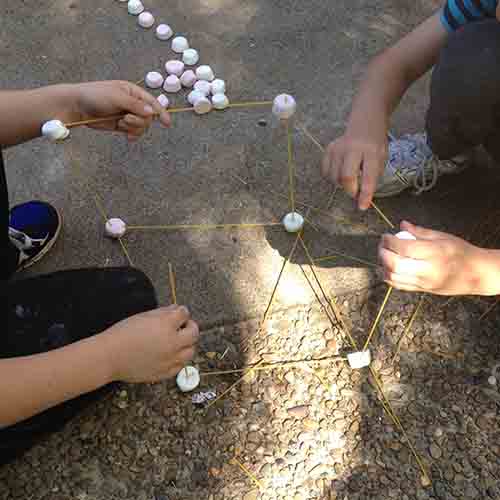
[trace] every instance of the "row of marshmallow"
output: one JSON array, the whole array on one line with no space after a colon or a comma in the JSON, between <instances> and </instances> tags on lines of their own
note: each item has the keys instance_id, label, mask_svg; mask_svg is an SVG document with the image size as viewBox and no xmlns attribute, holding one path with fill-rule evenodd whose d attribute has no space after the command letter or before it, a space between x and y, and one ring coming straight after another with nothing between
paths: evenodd
<instances>
[{"instance_id":1,"label":"row of marshmallow","mask_svg":"<svg viewBox=\"0 0 500 500\"><path fill-rule=\"evenodd\" d=\"M181 87L192 88L201 92L206 96L210 94L214 95L219 94L224 94L226 90L225 81L220 79L214 79L211 81L204 79L199 79L195 73L191 70L187 70L180 75L171 72L165 79L161 73L155 71L147 73L145 80L146 85L150 88L154 89L158 89L163 86L164 90L171 93L175 93L181 90Z\"/></svg>"},{"instance_id":2,"label":"row of marshmallow","mask_svg":"<svg viewBox=\"0 0 500 500\"><path fill-rule=\"evenodd\" d=\"M192 91L188 96L188 100L193 106L194 111L198 114L205 114L211 111L213 109L222 110L227 108L230 104L226 94L215 94L210 98L197 91ZM166 109L170 106L170 102L167 96L163 94L160 94L157 99L161 106Z\"/></svg>"}]
</instances>

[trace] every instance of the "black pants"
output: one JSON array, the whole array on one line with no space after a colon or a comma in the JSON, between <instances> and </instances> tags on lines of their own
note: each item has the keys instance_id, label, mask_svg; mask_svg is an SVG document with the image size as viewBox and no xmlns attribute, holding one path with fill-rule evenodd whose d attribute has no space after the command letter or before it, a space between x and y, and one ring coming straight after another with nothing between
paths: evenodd
<instances>
[{"instance_id":1,"label":"black pants","mask_svg":"<svg viewBox=\"0 0 500 500\"><path fill-rule=\"evenodd\" d=\"M0 317L0 359L40 353L58 348L92 335L98 334L115 323L127 317L156 307L155 292L150 282L142 272L129 268L86 269L60 272L44 276L7 282L7 278L15 269L16 253L8 241L8 206L7 191L0 150L0 258ZM0 430L0 465L9 462L31 447L40 437L57 430L84 408L112 388L108 386L59 405L27 420Z\"/></svg>"},{"instance_id":2,"label":"black pants","mask_svg":"<svg viewBox=\"0 0 500 500\"><path fill-rule=\"evenodd\" d=\"M427 116L427 131L430 145L434 153L441 159L450 159L481 144L496 161L500 163L500 23L495 19L479 22L471 23L451 34L446 46L442 51L432 76L431 93L431 104Z\"/></svg>"}]
</instances>

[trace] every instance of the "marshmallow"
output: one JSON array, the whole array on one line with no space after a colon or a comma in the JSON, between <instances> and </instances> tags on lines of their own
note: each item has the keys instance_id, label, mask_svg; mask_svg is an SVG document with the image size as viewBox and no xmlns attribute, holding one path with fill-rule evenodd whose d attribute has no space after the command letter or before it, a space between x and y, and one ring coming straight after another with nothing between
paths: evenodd
<instances>
[{"instance_id":1,"label":"marshmallow","mask_svg":"<svg viewBox=\"0 0 500 500\"><path fill-rule=\"evenodd\" d=\"M371 361L371 354L370 350L361 351L350 353L347 356L349 364L352 369L358 369L366 367L370 365Z\"/></svg>"},{"instance_id":2,"label":"marshmallow","mask_svg":"<svg viewBox=\"0 0 500 500\"><path fill-rule=\"evenodd\" d=\"M194 107L194 111L198 114L205 114L211 111L212 109L212 104L210 100L206 97L203 97L195 101Z\"/></svg>"},{"instance_id":3,"label":"marshmallow","mask_svg":"<svg viewBox=\"0 0 500 500\"><path fill-rule=\"evenodd\" d=\"M158 101L162 107L166 109L168 108L170 104L169 100L167 96L163 94L160 94L157 98Z\"/></svg>"},{"instance_id":4,"label":"marshmallow","mask_svg":"<svg viewBox=\"0 0 500 500\"><path fill-rule=\"evenodd\" d=\"M43 124L41 131L43 136L47 138L53 142L61 141L67 138L70 134L70 130L59 120L51 120Z\"/></svg>"},{"instance_id":5,"label":"marshmallow","mask_svg":"<svg viewBox=\"0 0 500 500\"><path fill-rule=\"evenodd\" d=\"M416 240L417 238L412 234L407 231L402 231L395 234L396 238L403 240Z\"/></svg>"},{"instance_id":6,"label":"marshmallow","mask_svg":"<svg viewBox=\"0 0 500 500\"><path fill-rule=\"evenodd\" d=\"M150 12L142 12L138 17L138 22L139 26L140 26L147 29L152 27L154 25L155 21L154 17L153 16Z\"/></svg>"},{"instance_id":7,"label":"marshmallow","mask_svg":"<svg viewBox=\"0 0 500 500\"><path fill-rule=\"evenodd\" d=\"M148 72L145 77L145 83L147 87L154 89L160 88L163 84L164 80L163 76L158 72L154 71L150 72Z\"/></svg>"},{"instance_id":8,"label":"marshmallow","mask_svg":"<svg viewBox=\"0 0 500 500\"><path fill-rule=\"evenodd\" d=\"M139 0L129 0L128 3L128 10L129 14L134 15L138 15L144 11L144 7L141 1Z\"/></svg>"},{"instance_id":9,"label":"marshmallow","mask_svg":"<svg viewBox=\"0 0 500 500\"><path fill-rule=\"evenodd\" d=\"M175 37L172 41L172 50L177 53L182 53L187 50L189 49L189 44L186 38L181 36L177 36L179 37Z\"/></svg>"},{"instance_id":10,"label":"marshmallow","mask_svg":"<svg viewBox=\"0 0 500 500\"><path fill-rule=\"evenodd\" d=\"M221 93L218 93L212 96L212 102L213 106L215 109L220 110L226 109L229 105L229 101L226 95Z\"/></svg>"},{"instance_id":11,"label":"marshmallow","mask_svg":"<svg viewBox=\"0 0 500 500\"><path fill-rule=\"evenodd\" d=\"M300 213L296 212L291 212L286 214L282 221L284 227L285 227L286 231L291 233L295 233L299 232L302 228L304 224L304 217Z\"/></svg>"},{"instance_id":12,"label":"marshmallow","mask_svg":"<svg viewBox=\"0 0 500 500\"><path fill-rule=\"evenodd\" d=\"M122 219L118 218L111 218L106 221L105 228L105 232L107 236L114 239L118 239L124 236L127 228L126 223Z\"/></svg>"},{"instance_id":13,"label":"marshmallow","mask_svg":"<svg viewBox=\"0 0 500 500\"><path fill-rule=\"evenodd\" d=\"M203 66L199 66L196 70L196 75L199 80L204 80L209 82L213 81L215 77L213 71L211 67L207 65L201 65Z\"/></svg>"},{"instance_id":14,"label":"marshmallow","mask_svg":"<svg viewBox=\"0 0 500 500\"><path fill-rule=\"evenodd\" d=\"M190 70L186 70L181 76L180 79L182 86L190 88L193 87L197 80L194 71Z\"/></svg>"},{"instance_id":15,"label":"marshmallow","mask_svg":"<svg viewBox=\"0 0 500 500\"><path fill-rule=\"evenodd\" d=\"M192 366L186 366L177 374L176 381L178 388L183 392L189 392L194 390L200 383L200 376L199 372L197 368Z\"/></svg>"},{"instance_id":16,"label":"marshmallow","mask_svg":"<svg viewBox=\"0 0 500 500\"><path fill-rule=\"evenodd\" d=\"M295 113L296 109L296 103L295 99L291 96L287 94L281 94L274 99L272 111L274 115L281 119L289 119Z\"/></svg>"},{"instance_id":17,"label":"marshmallow","mask_svg":"<svg viewBox=\"0 0 500 500\"><path fill-rule=\"evenodd\" d=\"M161 24L157 26L156 31L156 37L161 40L166 40L170 39L173 35L173 31L169 25L165 24Z\"/></svg>"},{"instance_id":18,"label":"marshmallow","mask_svg":"<svg viewBox=\"0 0 500 500\"><path fill-rule=\"evenodd\" d=\"M177 76L180 77L184 71L184 64L182 61L176 60L170 60L165 64L165 68L168 74L172 74Z\"/></svg>"},{"instance_id":19,"label":"marshmallow","mask_svg":"<svg viewBox=\"0 0 500 500\"><path fill-rule=\"evenodd\" d=\"M197 64L199 60L199 54L197 50L191 48L186 50L183 53L183 61L186 65L190 66L193 66Z\"/></svg>"},{"instance_id":20,"label":"marshmallow","mask_svg":"<svg viewBox=\"0 0 500 500\"><path fill-rule=\"evenodd\" d=\"M181 84L179 78L175 75L169 75L165 80L163 87L164 90L169 93L175 93L181 90Z\"/></svg>"},{"instance_id":21,"label":"marshmallow","mask_svg":"<svg viewBox=\"0 0 500 500\"><path fill-rule=\"evenodd\" d=\"M195 90L193 90L188 94L187 99L190 104L194 106L199 99L207 98L206 97L202 92Z\"/></svg>"},{"instance_id":22,"label":"marshmallow","mask_svg":"<svg viewBox=\"0 0 500 500\"><path fill-rule=\"evenodd\" d=\"M210 83L204 80L199 80L194 84L194 88L195 90L204 94L204 96L208 96L210 94L211 88Z\"/></svg>"},{"instance_id":23,"label":"marshmallow","mask_svg":"<svg viewBox=\"0 0 500 500\"><path fill-rule=\"evenodd\" d=\"M213 95L220 94L225 94L226 90L226 88L225 81L220 79L216 79L211 82L211 92Z\"/></svg>"}]
</instances>

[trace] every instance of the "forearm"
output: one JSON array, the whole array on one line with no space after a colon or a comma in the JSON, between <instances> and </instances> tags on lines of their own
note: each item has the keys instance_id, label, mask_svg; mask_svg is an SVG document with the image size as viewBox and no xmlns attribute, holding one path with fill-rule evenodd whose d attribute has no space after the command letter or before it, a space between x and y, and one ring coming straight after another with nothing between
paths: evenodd
<instances>
[{"instance_id":1,"label":"forearm","mask_svg":"<svg viewBox=\"0 0 500 500\"><path fill-rule=\"evenodd\" d=\"M55 85L32 90L14 91L0 91L0 146L10 146L30 140L41 135L41 127L44 122L53 119L59 119L64 122L68 122L78 119L78 85Z\"/></svg>"},{"instance_id":2,"label":"forearm","mask_svg":"<svg viewBox=\"0 0 500 500\"><path fill-rule=\"evenodd\" d=\"M113 349L111 335L104 333L56 350L41 354L16 358L0 359L0 428L18 422L65 401L94 390L113 381L113 371L111 362Z\"/></svg>"}]
</instances>

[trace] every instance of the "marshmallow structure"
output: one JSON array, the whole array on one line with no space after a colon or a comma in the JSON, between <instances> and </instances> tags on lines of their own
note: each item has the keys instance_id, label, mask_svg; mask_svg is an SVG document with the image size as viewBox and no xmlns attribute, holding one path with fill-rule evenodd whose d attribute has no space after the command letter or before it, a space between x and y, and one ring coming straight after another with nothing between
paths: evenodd
<instances>
[{"instance_id":1,"label":"marshmallow structure","mask_svg":"<svg viewBox=\"0 0 500 500\"><path fill-rule=\"evenodd\" d=\"M41 131L43 136L49 139L50 141L55 142L61 141L67 138L70 134L70 130L66 127L62 121L58 120L51 120L43 124Z\"/></svg>"},{"instance_id":2,"label":"marshmallow structure","mask_svg":"<svg viewBox=\"0 0 500 500\"><path fill-rule=\"evenodd\" d=\"M203 96L207 96L210 94L211 88L210 84L208 81L202 80L198 80L194 85L194 89L199 92L200 92L205 95Z\"/></svg>"},{"instance_id":3,"label":"marshmallow structure","mask_svg":"<svg viewBox=\"0 0 500 500\"><path fill-rule=\"evenodd\" d=\"M204 80L210 82L214 80L215 76L213 71L211 67L207 65L201 65L203 66L199 66L196 70L196 75L199 80Z\"/></svg>"},{"instance_id":4,"label":"marshmallow structure","mask_svg":"<svg viewBox=\"0 0 500 500\"><path fill-rule=\"evenodd\" d=\"M176 381L178 388L183 392L189 392L194 390L200 383L200 376L199 372L197 368L192 366L186 366L177 374Z\"/></svg>"},{"instance_id":5,"label":"marshmallow structure","mask_svg":"<svg viewBox=\"0 0 500 500\"><path fill-rule=\"evenodd\" d=\"M183 61L186 65L191 66L193 66L197 64L199 60L199 54L197 50L190 48L183 52Z\"/></svg>"},{"instance_id":6,"label":"marshmallow structure","mask_svg":"<svg viewBox=\"0 0 500 500\"><path fill-rule=\"evenodd\" d=\"M181 76L184 71L184 66L185 66L183 62L178 60L169 60L165 65L166 72L170 75L175 75L179 77Z\"/></svg>"},{"instance_id":7,"label":"marshmallow structure","mask_svg":"<svg viewBox=\"0 0 500 500\"><path fill-rule=\"evenodd\" d=\"M175 93L180 91L181 89L181 83L179 79L176 75L169 75L165 80L163 87L164 90L169 93Z\"/></svg>"},{"instance_id":8,"label":"marshmallow structure","mask_svg":"<svg viewBox=\"0 0 500 500\"><path fill-rule=\"evenodd\" d=\"M165 24L161 24L157 26L156 31L156 37L161 40L166 40L170 39L173 35L173 31L169 25Z\"/></svg>"},{"instance_id":9,"label":"marshmallow structure","mask_svg":"<svg viewBox=\"0 0 500 500\"><path fill-rule=\"evenodd\" d=\"M407 231L402 231L395 234L396 238L403 240L416 240L417 238L412 234Z\"/></svg>"},{"instance_id":10,"label":"marshmallow structure","mask_svg":"<svg viewBox=\"0 0 500 500\"><path fill-rule=\"evenodd\" d=\"M138 22L139 26L140 26L147 29L151 28L154 25L155 21L154 16L149 12L146 11L141 13L138 17Z\"/></svg>"},{"instance_id":11,"label":"marshmallow structure","mask_svg":"<svg viewBox=\"0 0 500 500\"><path fill-rule=\"evenodd\" d=\"M170 104L169 100L167 96L163 94L160 94L157 98L158 101L163 108L166 109L168 108Z\"/></svg>"},{"instance_id":12,"label":"marshmallow structure","mask_svg":"<svg viewBox=\"0 0 500 500\"><path fill-rule=\"evenodd\" d=\"M160 88L163 84L164 80L163 76L158 72L154 71L150 72L148 72L145 77L145 83L147 87L154 89Z\"/></svg>"},{"instance_id":13,"label":"marshmallow structure","mask_svg":"<svg viewBox=\"0 0 500 500\"><path fill-rule=\"evenodd\" d=\"M300 213L296 212L291 212L286 214L282 221L283 226L284 226L286 231L291 233L295 233L299 232L302 228L304 224L304 217Z\"/></svg>"},{"instance_id":14,"label":"marshmallow structure","mask_svg":"<svg viewBox=\"0 0 500 500\"><path fill-rule=\"evenodd\" d=\"M128 10L129 14L134 15L138 15L144 11L144 7L141 1L139 0L129 0L128 3Z\"/></svg>"},{"instance_id":15,"label":"marshmallow structure","mask_svg":"<svg viewBox=\"0 0 500 500\"><path fill-rule=\"evenodd\" d=\"M179 37L175 37L172 41L172 50L177 53L182 53L187 50L189 49L189 44L186 38L181 36L177 36Z\"/></svg>"},{"instance_id":16,"label":"marshmallow structure","mask_svg":"<svg viewBox=\"0 0 500 500\"><path fill-rule=\"evenodd\" d=\"M191 70L187 70L181 75L180 79L182 86L189 88L193 87L197 80L194 71Z\"/></svg>"},{"instance_id":17,"label":"marshmallow structure","mask_svg":"<svg viewBox=\"0 0 500 500\"><path fill-rule=\"evenodd\" d=\"M212 96L212 102L213 106L215 109L220 110L226 109L229 105L229 101L226 95L221 93L218 93Z\"/></svg>"},{"instance_id":18,"label":"marshmallow structure","mask_svg":"<svg viewBox=\"0 0 500 500\"><path fill-rule=\"evenodd\" d=\"M207 98L206 97L202 92L195 90L193 90L188 94L187 99L190 104L194 106L199 99Z\"/></svg>"},{"instance_id":19,"label":"marshmallow structure","mask_svg":"<svg viewBox=\"0 0 500 500\"><path fill-rule=\"evenodd\" d=\"M296 110L296 103L295 99L291 96L287 94L282 94L277 96L274 100L272 109L272 113L276 116L281 119L287 119L291 118L294 114Z\"/></svg>"},{"instance_id":20,"label":"marshmallow structure","mask_svg":"<svg viewBox=\"0 0 500 500\"><path fill-rule=\"evenodd\" d=\"M371 354L370 350L361 351L350 353L347 356L349 364L352 369L360 369L369 366L371 362Z\"/></svg>"},{"instance_id":21,"label":"marshmallow structure","mask_svg":"<svg viewBox=\"0 0 500 500\"><path fill-rule=\"evenodd\" d=\"M111 218L106 221L105 228L105 232L107 236L114 239L118 239L124 236L127 228L126 223L122 219L118 218Z\"/></svg>"},{"instance_id":22,"label":"marshmallow structure","mask_svg":"<svg viewBox=\"0 0 500 500\"><path fill-rule=\"evenodd\" d=\"M220 79L216 79L211 82L211 92L213 95L220 94L225 94L226 90L226 88L225 81Z\"/></svg>"},{"instance_id":23,"label":"marshmallow structure","mask_svg":"<svg viewBox=\"0 0 500 500\"><path fill-rule=\"evenodd\" d=\"M194 107L194 111L199 115L209 113L212 109L212 104L210 100L206 97L203 97L195 101Z\"/></svg>"}]
</instances>

